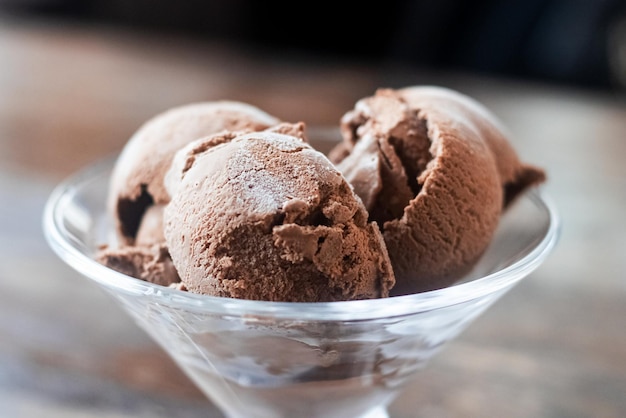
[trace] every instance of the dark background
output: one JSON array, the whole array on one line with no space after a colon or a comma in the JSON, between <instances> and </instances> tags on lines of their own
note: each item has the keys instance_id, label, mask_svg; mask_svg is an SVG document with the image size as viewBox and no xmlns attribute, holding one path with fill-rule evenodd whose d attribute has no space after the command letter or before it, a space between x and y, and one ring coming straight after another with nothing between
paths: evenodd
<instances>
[{"instance_id":1,"label":"dark background","mask_svg":"<svg viewBox=\"0 0 626 418\"><path fill-rule=\"evenodd\" d=\"M183 1L147 0L0 0L0 11L13 15L72 20L81 22L116 25L144 31L155 31L199 38L227 40L259 47L277 48L286 53L305 53L328 57L417 66L432 70L456 70L537 80L596 89L622 89L626 82L626 0L491 0L475 1L453 0L394 0L348 3L335 1L287 2L240 0L193 0Z\"/></svg>"}]
</instances>

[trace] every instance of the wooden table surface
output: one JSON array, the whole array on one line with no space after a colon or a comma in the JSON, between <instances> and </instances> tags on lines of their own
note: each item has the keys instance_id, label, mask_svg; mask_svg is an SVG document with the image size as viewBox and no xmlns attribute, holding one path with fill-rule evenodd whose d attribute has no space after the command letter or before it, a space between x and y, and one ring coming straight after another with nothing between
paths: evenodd
<instances>
[{"instance_id":1,"label":"wooden table surface","mask_svg":"<svg viewBox=\"0 0 626 418\"><path fill-rule=\"evenodd\" d=\"M202 395L153 341L101 290L62 263L45 244L41 229L42 208L52 188L63 178L87 164L118 151L144 120L167 108L194 101L228 99L247 101L285 120L304 120L313 125L333 126L358 98L371 94L377 86L400 87L415 84L437 84L455 88L476 98L493 110L511 130L514 144L523 158L546 168L550 179L545 188L558 207L563 221L560 243L548 261L493 306L460 337L448 345L390 407L394 418L435 417L626 417L626 101L620 94L585 91L541 84L446 73L434 74L413 69L315 59L303 55L275 54L222 44L49 23L0 20L0 417L221 417L219 411Z\"/></svg>"}]
</instances>

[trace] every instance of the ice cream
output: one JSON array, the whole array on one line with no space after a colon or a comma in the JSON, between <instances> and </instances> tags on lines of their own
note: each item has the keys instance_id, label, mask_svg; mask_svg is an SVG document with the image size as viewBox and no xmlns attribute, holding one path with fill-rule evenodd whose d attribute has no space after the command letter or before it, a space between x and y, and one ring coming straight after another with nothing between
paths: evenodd
<instances>
[{"instance_id":1,"label":"ice cream","mask_svg":"<svg viewBox=\"0 0 626 418\"><path fill-rule=\"evenodd\" d=\"M174 155L178 150L194 140L219 132L244 129L251 130L265 129L280 122L277 118L249 104L235 101L214 101L179 106L157 115L143 124L127 143L116 162L111 178L108 200L109 211L114 219L119 245L107 246L98 255L99 260L114 269L126 274L163 285L179 282L178 274L172 266L164 239L162 217L163 208L170 198L163 184L165 174L169 168Z\"/></svg>"},{"instance_id":2,"label":"ice cream","mask_svg":"<svg viewBox=\"0 0 626 418\"><path fill-rule=\"evenodd\" d=\"M172 198L164 211L165 238L174 264L188 291L216 296L275 301L308 302L334 301L386 297L394 283L394 277L385 245L378 227L374 222L368 222L365 207L341 174L326 157L291 132L302 130L295 124L259 132L232 132L199 140L179 151L166 178L166 187Z\"/></svg>"},{"instance_id":3,"label":"ice cream","mask_svg":"<svg viewBox=\"0 0 626 418\"><path fill-rule=\"evenodd\" d=\"M108 207L115 223L120 246L105 246L98 255L99 261L123 273L162 285L176 285L189 291L215 296L276 301L334 301L395 296L441 288L456 282L472 269L490 243L503 211L525 190L546 180L543 170L521 162L498 119L477 101L456 91L438 87L420 86L401 89L380 89L372 96L361 99L341 120L342 141L326 157L307 143L304 123L286 123L246 103L223 101L183 106L153 117L130 139L116 163L111 182Z\"/></svg>"},{"instance_id":4,"label":"ice cream","mask_svg":"<svg viewBox=\"0 0 626 418\"><path fill-rule=\"evenodd\" d=\"M459 279L473 267L490 242L503 210L524 190L543 181L545 176L542 170L521 162L496 118L481 104L458 92L438 87L419 86L396 90L380 89L372 96L359 100L354 109L346 113L340 123L344 139L330 154L331 159L352 185L365 204L371 218L381 226L397 281L391 294L398 295L419 292L448 286Z\"/></svg>"},{"instance_id":5,"label":"ice cream","mask_svg":"<svg viewBox=\"0 0 626 418\"><path fill-rule=\"evenodd\" d=\"M171 260L167 247L164 243L160 244L156 243L151 245L140 245L124 246L116 248L103 247L98 253L97 258L101 263L117 271L133 277L164 286L169 286L180 282L178 274Z\"/></svg>"},{"instance_id":6,"label":"ice cream","mask_svg":"<svg viewBox=\"0 0 626 418\"><path fill-rule=\"evenodd\" d=\"M152 205L164 205L170 200L163 184L163 179L176 152L191 141L226 130L262 130L280 123L277 118L247 103L231 101L213 101L215 102L195 103L176 107L157 115L146 122L130 139L122 151L112 173L108 204L115 220L119 238L124 244L133 244L141 226L144 212ZM158 231L158 217L152 217L148 231L142 234L144 240L149 240L149 231ZM158 232L155 241L161 239Z\"/></svg>"}]
</instances>

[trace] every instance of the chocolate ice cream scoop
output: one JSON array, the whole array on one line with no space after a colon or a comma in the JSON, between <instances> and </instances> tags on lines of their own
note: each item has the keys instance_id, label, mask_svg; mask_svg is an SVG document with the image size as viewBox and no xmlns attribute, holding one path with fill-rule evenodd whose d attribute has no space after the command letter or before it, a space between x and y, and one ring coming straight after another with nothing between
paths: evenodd
<instances>
[{"instance_id":1,"label":"chocolate ice cream scoop","mask_svg":"<svg viewBox=\"0 0 626 418\"><path fill-rule=\"evenodd\" d=\"M165 237L174 264L188 291L216 296L273 301L316 302L386 297L394 283L394 276L382 236L377 225L367 220L368 215L363 205L343 176L326 157L295 136L278 131L221 134L195 143L180 151L167 178L172 197L164 212Z\"/></svg>"},{"instance_id":2,"label":"chocolate ice cream scoop","mask_svg":"<svg viewBox=\"0 0 626 418\"><path fill-rule=\"evenodd\" d=\"M115 220L121 244L133 244L138 233L144 212L152 205L164 205L170 200L163 184L163 178L170 165L175 152L192 141L225 130L261 130L280 123L278 119L251 105L233 101L214 101L216 102L196 103L173 108L150 119L133 135L124 148L116 163L111 179L108 206Z\"/></svg>"},{"instance_id":3,"label":"chocolate ice cream scoop","mask_svg":"<svg viewBox=\"0 0 626 418\"><path fill-rule=\"evenodd\" d=\"M354 109L343 116L340 126L345 140L332 150L330 157L361 197L373 221L381 225L397 281L391 295L406 294L435 289L450 285L471 269L489 244L504 208L527 188L544 181L545 177L543 170L521 163L498 121L485 107L465 95L445 88L424 86L396 90L380 89L372 96L358 101Z\"/></svg>"}]
</instances>

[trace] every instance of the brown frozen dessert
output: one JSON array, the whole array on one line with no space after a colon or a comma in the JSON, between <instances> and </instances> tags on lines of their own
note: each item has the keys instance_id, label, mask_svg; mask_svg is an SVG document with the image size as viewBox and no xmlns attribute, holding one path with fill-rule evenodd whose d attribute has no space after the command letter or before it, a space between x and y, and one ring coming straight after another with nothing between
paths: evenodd
<instances>
[{"instance_id":1,"label":"brown frozen dessert","mask_svg":"<svg viewBox=\"0 0 626 418\"><path fill-rule=\"evenodd\" d=\"M342 118L341 129L344 140L331 152L330 157L361 197L369 213L369 219L377 222L381 227L397 281L391 295L407 294L445 287L456 281L473 267L490 242L504 208L526 189L543 181L545 177L543 170L521 163L496 118L480 104L465 95L445 88L423 86L396 90L380 89L373 96L362 99Z\"/></svg>"},{"instance_id":2,"label":"brown frozen dessert","mask_svg":"<svg viewBox=\"0 0 626 418\"><path fill-rule=\"evenodd\" d=\"M328 301L372 298L414 293L448 286L469 272L489 245L503 211L525 190L546 180L543 170L521 162L496 118L485 107L461 93L444 88L423 86L395 90L383 89L360 101L340 121L344 140L330 152L330 160L306 143L304 123L287 124L249 104L225 101L181 106L152 118L130 139L115 165L109 193L109 210L115 222L120 245L102 248L97 258L109 267L138 278L165 285L177 283L191 291L215 296L282 301Z\"/></svg>"},{"instance_id":3,"label":"brown frozen dessert","mask_svg":"<svg viewBox=\"0 0 626 418\"><path fill-rule=\"evenodd\" d=\"M245 103L230 101L213 101L215 102L196 103L177 107L157 115L146 122L130 139L122 151L112 173L108 204L115 221L120 241L124 244L133 244L140 228L144 212L152 205L164 205L170 200L163 184L163 178L169 168L174 155L180 148L197 139L226 130L262 130L280 123L278 119L255 107ZM160 219L152 217L150 231L159 231L158 227L153 227ZM142 237L146 239L149 235L144 232Z\"/></svg>"},{"instance_id":4,"label":"brown frozen dessert","mask_svg":"<svg viewBox=\"0 0 626 418\"><path fill-rule=\"evenodd\" d=\"M394 283L394 276L382 236L377 225L367 220L368 215L361 201L341 174L324 155L296 136L289 134L289 126L273 131L219 134L189 145L178 153L165 182L172 199L164 211L165 238L174 264L188 291L216 296L273 301L312 302L334 301L386 297Z\"/></svg>"},{"instance_id":5,"label":"brown frozen dessert","mask_svg":"<svg viewBox=\"0 0 626 418\"><path fill-rule=\"evenodd\" d=\"M132 276L163 285L179 282L179 277L170 260L163 234L162 212L169 199L163 183L165 174L169 168L174 155L178 150L194 140L219 132L239 129L260 130L280 123L278 119L249 104L232 101L215 101L178 106L149 119L129 140L116 162L111 178L108 200L109 210L114 220L119 245L107 246L97 256L101 262L118 271Z\"/></svg>"},{"instance_id":6,"label":"brown frozen dessert","mask_svg":"<svg viewBox=\"0 0 626 418\"><path fill-rule=\"evenodd\" d=\"M98 261L112 269L130 276L164 286L168 286L180 282L178 274L171 260L167 247L163 244L155 244L148 246L126 246L115 248L103 247L99 252L97 256Z\"/></svg>"}]
</instances>

